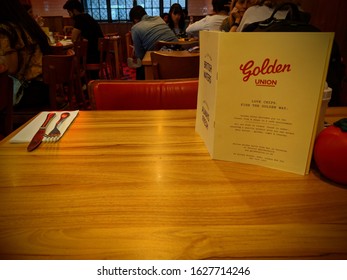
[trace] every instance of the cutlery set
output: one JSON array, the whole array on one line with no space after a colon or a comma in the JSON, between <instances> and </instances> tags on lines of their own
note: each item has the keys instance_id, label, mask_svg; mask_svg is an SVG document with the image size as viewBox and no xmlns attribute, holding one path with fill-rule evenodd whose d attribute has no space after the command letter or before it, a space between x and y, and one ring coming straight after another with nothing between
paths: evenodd
<instances>
[{"instance_id":1,"label":"cutlery set","mask_svg":"<svg viewBox=\"0 0 347 280\"><path fill-rule=\"evenodd\" d=\"M44 137L49 141L47 142L56 142L61 134L59 127L70 115L70 113L69 112L65 112L61 114L60 119L56 122L55 126L52 131L47 134L46 135L46 130L49 125L56 115L56 113L48 113L46 118L45 120L41 126L32 139L27 148L27 152L28 150L30 152L36 149L42 142Z\"/></svg>"}]
</instances>

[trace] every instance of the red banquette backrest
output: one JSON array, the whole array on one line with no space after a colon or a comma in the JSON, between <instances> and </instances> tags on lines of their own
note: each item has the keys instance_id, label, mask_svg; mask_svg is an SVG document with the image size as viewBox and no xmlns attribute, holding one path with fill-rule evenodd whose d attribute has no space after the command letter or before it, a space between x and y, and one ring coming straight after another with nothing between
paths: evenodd
<instances>
[{"instance_id":1,"label":"red banquette backrest","mask_svg":"<svg viewBox=\"0 0 347 280\"><path fill-rule=\"evenodd\" d=\"M91 106L93 110L148 110L171 109L196 109L197 105L198 83L198 79L174 79L172 80L145 80L141 81L127 80L99 80L91 81L88 86L88 91L91 102Z\"/></svg>"}]
</instances>

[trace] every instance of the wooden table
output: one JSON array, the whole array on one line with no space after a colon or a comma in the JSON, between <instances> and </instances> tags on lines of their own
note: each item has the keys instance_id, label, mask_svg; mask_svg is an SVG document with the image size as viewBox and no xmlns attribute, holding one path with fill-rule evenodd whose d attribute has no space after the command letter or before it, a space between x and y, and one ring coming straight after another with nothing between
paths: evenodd
<instances>
[{"instance_id":1,"label":"wooden table","mask_svg":"<svg viewBox=\"0 0 347 280\"><path fill-rule=\"evenodd\" d=\"M74 48L74 44L72 42L68 41L62 41L63 43L63 45L59 45L53 44L49 47L51 47L52 54L57 55L63 55L67 54L68 50L70 50Z\"/></svg>"},{"instance_id":2,"label":"wooden table","mask_svg":"<svg viewBox=\"0 0 347 280\"><path fill-rule=\"evenodd\" d=\"M152 80L153 78L153 73L151 57L151 52L154 52L152 51L147 51L145 55L142 60L142 64L144 67L145 75L145 79L148 80ZM170 55L171 54L175 56L199 56L199 53L195 52L181 51L170 51ZM168 53L168 51L164 51L162 52Z\"/></svg>"},{"instance_id":3,"label":"wooden table","mask_svg":"<svg viewBox=\"0 0 347 280\"><path fill-rule=\"evenodd\" d=\"M0 259L347 259L347 187L332 183L320 177L319 173L313 169L307 177L257 166L211 159L202 140L195 132L195 111L191 110L169 111L82 111L59 143L44 143L36 150L30 153L26 151L27 144L10 144L9 140L14 133L0 142ZM347 115L347 107L335 109L328 108L327 120L332 121Z\"/></svg>"}]
</instances>

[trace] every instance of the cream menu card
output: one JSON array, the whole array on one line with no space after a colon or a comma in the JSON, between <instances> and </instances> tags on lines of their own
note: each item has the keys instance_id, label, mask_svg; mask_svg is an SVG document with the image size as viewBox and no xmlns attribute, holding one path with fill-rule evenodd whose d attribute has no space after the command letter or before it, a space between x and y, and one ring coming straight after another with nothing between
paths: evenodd
<instances>
[{"instance_id":1,"label":"cream menu card","mask_svg":"<svg viewBox=\"0 0 347 280\"><path fill-rule=\"evenodd\" d=\"M245 163L255 164L300 174L308 173L321 101L334 34L321 32L311 33L231 33L208 31L201 31L200 36L200 72L196 130L204 140L210 154L215 159L227 160Z\"/></svg>"}]
</instances>

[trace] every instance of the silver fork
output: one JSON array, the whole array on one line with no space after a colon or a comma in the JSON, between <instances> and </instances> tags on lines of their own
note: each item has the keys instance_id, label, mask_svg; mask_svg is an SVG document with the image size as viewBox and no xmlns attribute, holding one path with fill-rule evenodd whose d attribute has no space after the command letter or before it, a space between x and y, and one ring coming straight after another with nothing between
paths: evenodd
<instances>
[{"instance_id":1,"label":"silver fork","mask_svg":"<svg viewBox=\"0 0 347 280\"><path fill-rule=\"evenodd\" d=\"M69 112L65 112L61 114L60 118L57 122L55 126L52 131L48 134L45 135L47 141L52 142L56 142L61 134L60 130L58 128L59 125L66 119L70 116L70 114Z\"/></svg>"}]
</instances>

